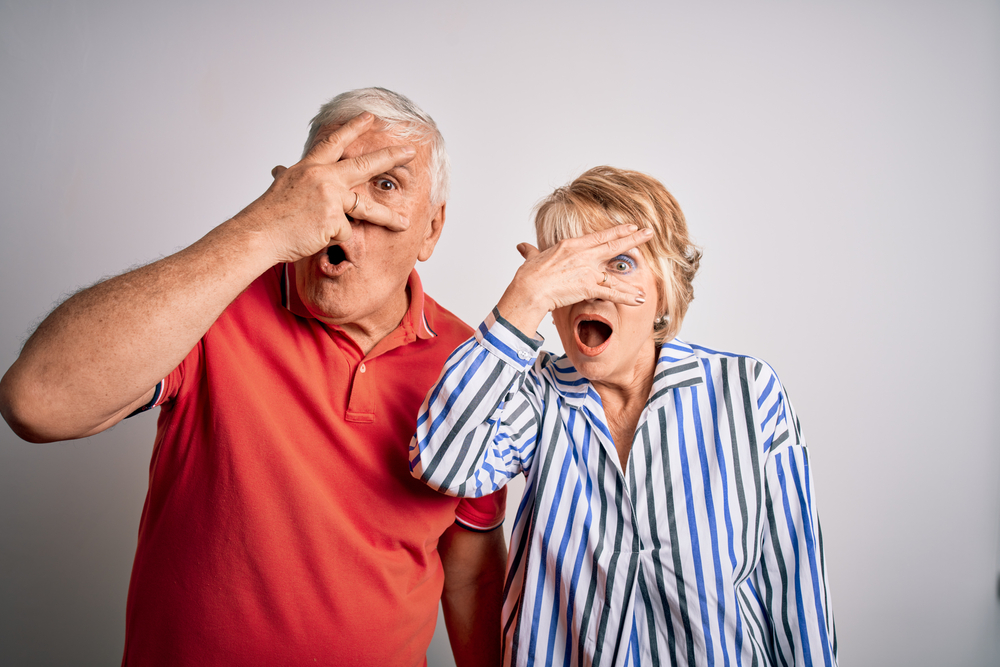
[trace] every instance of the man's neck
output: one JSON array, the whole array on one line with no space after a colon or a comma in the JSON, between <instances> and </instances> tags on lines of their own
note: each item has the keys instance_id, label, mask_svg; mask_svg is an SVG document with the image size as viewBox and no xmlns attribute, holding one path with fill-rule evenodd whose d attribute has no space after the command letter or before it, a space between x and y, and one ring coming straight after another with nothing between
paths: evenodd
<instances>
[{"instance_id":1,"label":"man's neck","mask_svg":"<svg viewBox=\"0 0 1000 667\"><path fill-rule=\"evenodd\" d=\"M384 338L396 330L408 311L410 302L410 292L408 284L405 289L398 292L398 297L392 300L370 316L359 321L339 325L342 330L361 349L363 356L367 356Z\"/></svg>"}]
</instances>

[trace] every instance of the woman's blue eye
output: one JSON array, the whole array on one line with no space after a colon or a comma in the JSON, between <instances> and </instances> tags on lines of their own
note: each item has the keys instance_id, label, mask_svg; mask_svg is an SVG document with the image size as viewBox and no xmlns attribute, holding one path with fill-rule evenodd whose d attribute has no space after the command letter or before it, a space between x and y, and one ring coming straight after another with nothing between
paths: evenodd
<instances>
[{"instance_id":1,"label":"woman's blue eye","mask_svg":"<svg viewBox=\"0 0 1000 667\"><path fill-rule=\"evenodd\" d=\"M622 273L626 273L630 272L636 268L635 261L630 257L626 255L619 255L609 262L611 267L615 272Z\"/></svg>"}]
</instances>

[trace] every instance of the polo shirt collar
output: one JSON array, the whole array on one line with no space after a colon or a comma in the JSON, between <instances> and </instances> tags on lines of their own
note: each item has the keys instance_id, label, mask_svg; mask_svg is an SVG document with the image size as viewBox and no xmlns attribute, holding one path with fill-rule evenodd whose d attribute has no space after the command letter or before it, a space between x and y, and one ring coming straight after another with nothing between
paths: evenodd
<instances>
[{"instance_id":1,"label":"polo shirt collar","mask_svg":"<svg viewBox=\"0 0 1000 667\"><path fill-rule=\"evenodd\" d=\"M425 298L421 281L415 267L408 276L407 285L409 293L409 307L398 327L414 334L416 339L426 340L437 336L428 323L425 311ZM295 264L286 262L283 266L281 282L282 305L297 316L308 319L317 319L309 310L302 301L296 288L295 275Z\"/></svg>"}]
</instances>

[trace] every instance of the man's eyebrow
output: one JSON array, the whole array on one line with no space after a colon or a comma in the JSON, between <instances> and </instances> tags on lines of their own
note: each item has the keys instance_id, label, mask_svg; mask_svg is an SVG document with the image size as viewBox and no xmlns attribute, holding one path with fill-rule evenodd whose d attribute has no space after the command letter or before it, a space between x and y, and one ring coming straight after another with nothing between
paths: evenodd
<instances>
[{"instance_id":1,"label":"man's eyebrow","mask_svg":"<svg viewBox=\"0 0 1000 667\"><path fill-rule=\"evenodd\" d=\"M410 169L409 163L405 163L407 164L397 165L388 170L387 169L387 173L400 169L406 170L409 173L413 173L411 167Z\"/></svg>"},{"instance_id":2,"label":"man's eyebrow","mask_svg":"<svg viewBox=\"0 0 1000 667\"><path fill-rule=\"evenodd\" d=\"M391 175L398 177L404 175L409 179L415 178L414 172L407 163L402 165L397 165L381 173ZM400 170L404 172L404 174L400 174Z\"/></svg>"}]
</instances>

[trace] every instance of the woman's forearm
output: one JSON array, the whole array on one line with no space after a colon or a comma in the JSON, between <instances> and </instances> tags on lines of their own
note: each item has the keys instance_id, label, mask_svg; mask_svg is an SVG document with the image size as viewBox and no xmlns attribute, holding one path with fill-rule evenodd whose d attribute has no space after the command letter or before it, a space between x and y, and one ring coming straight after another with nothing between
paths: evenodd
<instances>
[{"instance_id":1,"label":"woman's forearm","mask_svg":"<svg viewBox=\"0 0 1000 667\"><path fill-rule=\"evenodd\" d=\"M536 408L531 405L536 399L525 374L537 352L537 342L530 344L508 324L497 321L495 311L474 336L456 350L422 407L410 452L412 474L446 494L469 497L488 494L504 486L509 479L522 471L533 452Z\"/></svg>"}]
</instances>

